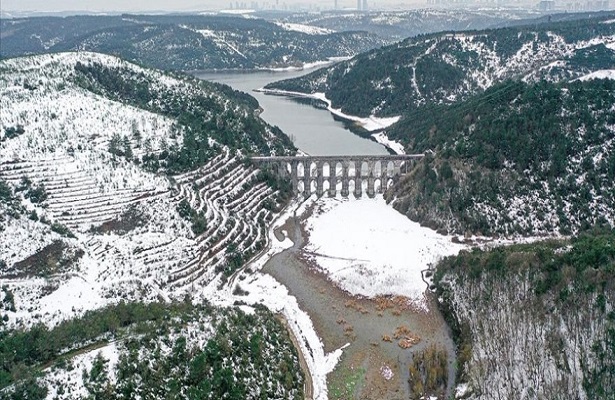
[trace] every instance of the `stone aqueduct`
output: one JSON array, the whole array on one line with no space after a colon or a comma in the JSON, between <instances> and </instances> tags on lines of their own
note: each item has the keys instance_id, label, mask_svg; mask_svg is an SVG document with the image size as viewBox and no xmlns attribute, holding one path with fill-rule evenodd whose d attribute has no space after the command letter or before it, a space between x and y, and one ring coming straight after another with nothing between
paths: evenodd
<instances>
[{"instance_id":1,"label":"stone aqueduct","mask_svg":"<svg viewBox=\"0 0 615 400\"><path fill-rule=\"evenodd\" d=\"M302 192L306 197L315 192L320 198L327 190L328 196L336 196L338 183L341 183L341 194L344 198L350 195L350 184L354 186L353 191L355 196L360 197L363 191L363 182L367 180L367 195L372 198L377 193L383 193L389 185L393 181L408 170L408 166L424 156L423 154L409 155L357 156L291 156L269 157L252 157L251 160L260 167L267 166L280 176L291 180L293 190L295 194ZM327 182L328 189L324 189Z\"/></svg>"}]
</instances>

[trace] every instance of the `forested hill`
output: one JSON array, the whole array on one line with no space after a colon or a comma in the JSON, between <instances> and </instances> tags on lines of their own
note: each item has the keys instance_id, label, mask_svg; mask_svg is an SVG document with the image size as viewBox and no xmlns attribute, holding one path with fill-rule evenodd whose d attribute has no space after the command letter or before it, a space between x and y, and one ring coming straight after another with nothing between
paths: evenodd
<instances>
[{"instance_id":1,"label":"forested hill","mask_svg":"<svg viewBox=\"0 0 615 400\"><path fill-rule=\"evenodd\" d=\"M365 117L370 115L385 116L403 115L427 104L448 104L463 100L507 79L517 79L530 82L542 79L554 81L574 78L595 70L611 68L615 65L615 14L579 20L481 31L444 33L414 37L386 47L358 55L352 59L299 78L270 84L268 88L310 93L324 92L335 108L341 108L344 113Z\"/></svg>"},{"instance_id":2,"label":"forested hill","mask_svg":"<svg viewBox=\"0 0 615 400\"><path fill-rule=\"evenodd\" d=\"M543 81L538 83L506 82L468 100L454 105L428 105L420 112L407 116L388 132L391 136L405 143L410 152L429 152L428 156L388 194L395 208L421 223L450 232L506 235L569 234L594 225L615 225L615 80L597 79L556 84Z\"/></svg>"},{"instance_id":3,"label":"forested hill","mask_svg":"<svg viewBox=\"0 0 615 400\"><path fill-rule=\"evenodd\" d=\"M125 15L121 16L77 16L61 18L53 17L0 20L0 59L26 55L79 50L111 54L140 64L162 69L185 70L218 69L246 69L300 66L306 63L325 60L331 57L342 57L351 56L385 44L384 40L365 32L350 32L319 34L309 34L285 29L275 24L260 19L237 17L186 15L152 16Z\"/></svg>"},{"instance_id":4,"label":"forested hill","mask_svg":"<svg viewBox=\"0 0 615 400\"><path fill-rule=\"evenodd\" d=\"M615 310L615 232L606 230L587 232L568 241L552 241L501 247L486 251L476 249L444 260L437 265L435 280L439 297L445 306L458 340L458 377L464 392L459 398L475 400L518 399L526 398L611 400L615 391Z\"/></svg>"},{"instance_id":5,"label":"forested hill","mask_svg":"<svg viewBox=\"0 0 615 400\"><path fill-rule=\"evenodd\" d=\"M337 31L354 31L358 30L371 32L381 37L399 40L420 34L439 32L449 30L461 30L490 28L496 25L504 25L520 19L539 15L536 11L504 8L492 9L485 8L480 10L424 9L397 11L369 11L341 10L324 11L320 13L303 13L293 14L283 19L286 22L307 24Z\"/></svg>"}]
</instances>

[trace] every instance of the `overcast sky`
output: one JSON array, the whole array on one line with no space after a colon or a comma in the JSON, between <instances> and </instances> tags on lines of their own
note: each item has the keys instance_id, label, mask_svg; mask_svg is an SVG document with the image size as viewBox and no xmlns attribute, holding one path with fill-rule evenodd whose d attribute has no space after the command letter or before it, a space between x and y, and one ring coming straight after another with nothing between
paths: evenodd
<instances>
[{"instance_id":1,"label":"overcast sky","mask_svg":"<svg viewBox=\"0 0 615 400\"><path fill-rule=\"evenodd\" d=\"M208 10L228 8L231 0L133 0L129 1L123 0L0 0L0 6L3 11L111 11L181 11ZM426 4L426 0L368 0L369 8L401 8L405 6L412 8ZM290 5L317 6L322 9L333 8L334 0L278 0L279 7L285 4ZM345 8L356 7L356 0L338 0L339 8ZM275 4L276 0L238 0L249 5L252 1L256 1L261 5L267 4L271 5Z\"/></svg>"}]
</instances>

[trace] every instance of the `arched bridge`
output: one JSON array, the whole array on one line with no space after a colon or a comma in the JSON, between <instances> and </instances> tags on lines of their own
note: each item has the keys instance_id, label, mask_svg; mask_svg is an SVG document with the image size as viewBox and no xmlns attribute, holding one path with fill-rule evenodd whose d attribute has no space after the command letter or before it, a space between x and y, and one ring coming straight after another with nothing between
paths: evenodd
<instances>
[{"instance_id":1,"label":"arched bridge","mask_svg":"<svg viewBox=\"0 0 615 400\"><path fill-rule=\"evenodd\" d=\"M342 197L348 197L351 191L359 198L365 185L368 197L372 197L377 193L383 193L397 178L408 170L408 166L425 156L421 153L413 155L351 156L291 156L269 157L252 157L251 159L256 165L268 167L281 177L290 179L294 193L302 193L306 196L316 193L320 197L327 191L330 196L335 196L340 185Z\"/></svg>"}]
</instances>

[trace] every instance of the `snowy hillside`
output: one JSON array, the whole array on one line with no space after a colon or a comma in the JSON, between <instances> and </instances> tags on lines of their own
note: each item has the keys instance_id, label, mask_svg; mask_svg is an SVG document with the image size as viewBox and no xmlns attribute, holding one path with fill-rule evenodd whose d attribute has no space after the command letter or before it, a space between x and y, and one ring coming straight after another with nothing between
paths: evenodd
<instances>
[{"instance_id":1,"label":"snowy hillside","mask_svg":"<svg viewBox=\"0 0 615 400\"><path fill-rule=\"evenodd\" d=\"M38 320L58 320L120 299L141 300L179 296L195 284L207 285L224 274L228 275L265 245L266 222L270 220L278 199L276 191L259 179L257 171L244 162L241 153L207 138L205 158L194 161L194 168L180 174L164 175L142 160L156 161L158 168L171 169L170 161L175 151L180 155L186 140L205 140L174 118L110 100L111 95L94 94L78 85L79 65L100 65L132 72L159 86L182 92L186 106L210 88L199 83L134 66L112 57L90 53L68 53L2 61L0 124L0 178L4 186L2 228L0 232L2 272L1 282L15 294L15 311L8 314L11 325L29 325ZM222 93L206 92L212 107L226 107L227 124L240 121L253 112Z\"/></svg>"},{"instance_id":2,"label":"snowy hillside","mask_svg":"<svg viewBox=\"0 0 615 400\"><path fill-rule=\"evenodd\" d=\"M520 79L531 82L543 79L554 81L572 79L585 75L593 71L611 68L615 61L615 24L611 23L613 15L582 20L475 32L444 33L412 38L396 44L359 55L352 59L299 78L270 84L267 88L307 93L324 93L334 108L341 108L343 113L364 117L372 115L381 116L399 116L430 103L447 104L462 100L507 79Z\"/></svg>"},{"instance_id":3,"label":"snowy hillside","mask_svg":"<svg viewBox=\"0 0 615 400\"><path fill-rule=\"evenodd\" d=\"M401 11L364 11L346 10L324 11L320 13L308 13L294 14L285 18L284 21L289 23L306 24L324 29L331 29L337 31L366 31L388 39L400 40L421 34L455 30L485 29L497 25L504 25L511 21L535 17L539 15L536 11L529 10L498 8L493 9L483 8L475 10L461 9L457 10L435 9L425 9Z\"/></svg>"},{"instance_id":4,"label":"snowy hillside","mask_svg":"<svg viewBox=\"0 0 615 400\"><path fill-rule=\"evenodd\" d=\"M0 47L0 58L65 51L92 51L115 55L147 66L164 69L188 71L210 69L259 69L289 67L300 67L307 63L327 60L333 57L349 57L385 44L385 40L364 32L346 32L336 33L313 26L294 24L277 25L260 19L233 16L173 15L148 16L144 15L123 15L119 16L84 16L13 19L4 19L0 21L2 40Z\"/></svg>"},{"instance_id":5,"label":"snowy hillside","mask_svg":"<svg viewBox=\"0 0 615 400\"><path fill-rule=\"evenodd\" d=\"M388 132L391 137L404 142L410 151L419 152L431 149L434 153L420 162L414 170L397 184L388 195L397 209L413 219L432 227L461 234L469 232L493 235L545 235L578 233L592 226L615 226L615 119L615 100L614 81L605 78L571 82L526 84L522 82L510 82L495 86L484 93L454 105L425 107L422 120L408 118L401 121Z\"/></svg>"}]
</instances>

